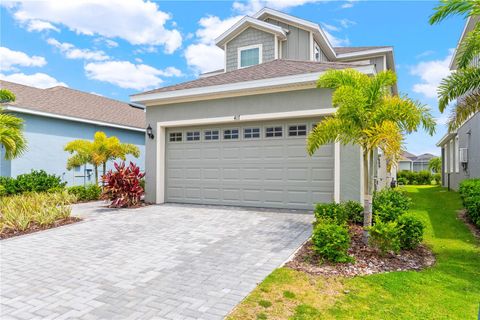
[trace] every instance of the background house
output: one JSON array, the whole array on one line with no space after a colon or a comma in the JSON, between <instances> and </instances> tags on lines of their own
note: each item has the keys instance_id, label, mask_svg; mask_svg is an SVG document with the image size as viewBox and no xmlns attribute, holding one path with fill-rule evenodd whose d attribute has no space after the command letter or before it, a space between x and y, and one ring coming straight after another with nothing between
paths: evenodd
<instances>
[{"instance_id":1,"label":"background house","mask_svg":"<svg viewBox=\"0 0 480 320\"><path fill-rule=\"evenodd\" d=\"M353 68L368 75L394 68L393 47L365 47L333 48L318 24L266 8L251 16L246 16L216 39L216 45L225 51L225 68L202 75L199 79L134 95L130 100L146 105L147 125L152 125L154 136L146 141L146 200L158 203L171 202L304 209L311 209L314 203L349 200L361 201L364 193L362 181L361 148L355 145L342 146L338 143L321 147L313 157L307 156L305 138L309 131L325 116L334 113L330 90L316 88L316 81L325 70ZM386 168L377 162L384 161L381 154L375 153L371 171L375 173L375 184L379 189L389 183L390 176L380 172Z\"/></svg>"},{"instance_id":2,"label":"background house","mask_svg":"<svg viewBox=\"0 0 480 320\"><path fill-rule=\"evenodd\" d=\"M0 176L14 177L20 174L42 169L49 173L58 175L70 185L89 183L94 181L92 166L87 165L70 171L66 170L67 158L71 155L64 150L64 146L69 142L76 139L85 139L92 140L95 132L102 131L109 136L116 135L122 142L135 144L140 148L141 154L139 158L128 157L144 169L145 113L143 109L122 102L60 86L46 89L40 89L5 81L0 81L1 88L7 89L14 93L17 101L2 105L3 109L23 119L25 127L24 133L28 144L28 151L20 157L13 160L5 160L3 146L0 155Z\"/></svg>"},{"instance_id":3,"label":"background house","mask_svg":"<svg viewBox=\"0 0 480 320\"><path fill-rule=\"evenodd\" d=\"M401 156L399 162L398 166L400 171L412 171L417 172L426 170L429 171L429 162L432 158L436 158L436 156L429 153L425 153L418 156L415 155L406 151L404 151Z\"/></svg>"},{"instance_id":4,"label":"background house","mask_svg":"<svg viewBox=\"0 0 480 320\"><path fill-rule=\"evenodd\" d=\"M457 190L460 182L465 179L474 178L480 178L480 113L477 112L461 125L456 131L447 133L436 145L441 148L442 158L442 182L443 186ZM480 23L480 16L471 16L467 22L464 31L461 36L459 43L461 43L466 34L473 29L476 24ZM457 50L452 58L450 66L451 70L456 70L457 66L456 67ZM472 61L472 65L480 68L480 56L478 56Z\"/></svg>"}]
</instances>

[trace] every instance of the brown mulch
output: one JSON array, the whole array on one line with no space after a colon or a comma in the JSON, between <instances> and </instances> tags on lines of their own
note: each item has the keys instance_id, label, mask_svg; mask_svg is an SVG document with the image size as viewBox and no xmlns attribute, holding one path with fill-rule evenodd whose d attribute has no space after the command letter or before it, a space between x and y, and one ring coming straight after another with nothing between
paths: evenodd
<instances>
[{"instance_id":1,"label":"brown mulch","mask_svg":"<svg viewBox=\"0 0 480 320\"><path fill-rule=\"evenodd\" d=\"M480 230L467 215L465 209L458 211L458 216L467 226L470 230L474 237L480 240Z\"/></svg>"},{"instance_id":2,"label":"brown mulch","mask_svg":"<svg viewBox=\"0 0 480 320\"><path fill-rule=\"evenodd\" d=\"M40 226L36 224L31 224L29 229L28 229L24 231L16 231L11 229L3 230L0 233L0 240L2 240L13 237L32 233L40 231L54 228L74 223L81 221L83 219L81 219L77 217L67 217L69 218L62 219L55 221L52 225L46 226Z\"/></svg>"},{"instance_id":3,"label":"brown mulch","mask_svg":"<svg viewBox=\"0 0 480 320\"><path fill-rule=\"evenodd\" d=\"M390 253L382 256L377 249L364 245L362 238L362 227L358 226L350 226L351 240L351 246L349 250L349 255L355 259L355 263L341 263L335 264L324 261L319 255L314 252L312 242L309 240L299 249L291 261L287 262L287 267L314 275L335 276L353 277L360 275L365 275L395 271L420 270L432 266L435 262L435 258L432 252L426 246L422 245L413 250L403 250L398 254Z\"/></svg>"}]
</instances>

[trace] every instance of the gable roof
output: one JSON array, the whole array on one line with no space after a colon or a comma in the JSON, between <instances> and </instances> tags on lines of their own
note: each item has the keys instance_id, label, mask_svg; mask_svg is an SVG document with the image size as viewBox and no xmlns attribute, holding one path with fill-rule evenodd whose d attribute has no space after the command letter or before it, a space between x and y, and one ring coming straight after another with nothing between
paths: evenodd
<instances>
[{"instance_id":1,"label":"gable roof","mask_svg":"<svg viewBox=\"0 0 480 320\"><path fill-rule=\"evenodd\" d=\"M286 39L286 31L282 28L278 26L247 16L245 16L225 32L215 39L215 42L218 47L223 48L224 44L235 37L244 30L249 27L254 27L261 30L274 34L278 36L280 40Z\"/></svg>"},{"instance_id":2,"label":"gable roof","mask_svg":"<svg viewBox=\"0 0 480 320\"><path fill-rule=\"evenodd\" d=\"M128 127L145 130L145 112L144 110L116 100L60 86L56 86L48 89L41 89L2 80L0 80L0 87L9 90L14 93L17 101L4 104L13 111L32 113L36 112L48 116L48 114L72 118L78 121L93 122L91 121L100 122L117 126Z\"/></svg>"},{"instance_id":3,"label":"gable roof","mask_svg":"<svg viewBox=\"0 0 480 320\"><path fill-rule=\"evenodd\" d=\"M362 46L360 47L335 47L333 48L337 55L353 53L368 51L380 49L391 49L391 46Z\"/></svg>"},{"instance_id":4,"label":"gable roof","mask_svg":"<svg viewBox=\"0 0 480 320\"><path fill-rule=\"evenodd\" d=\"M365 64L341 62L322 62L282 59L276 59L271 61L240 69L236 69L231 71L182 83L152 90L145 92L132 95L133 97L139 95L180 90L211 86L257 80L311 73L325 71L329 69L341 69L352 68L360 66L365 66Z\"/></svg>"},{"instance_id":5,"label":"gable roof","mask_svg":"<svg viewBox=\"0 0 480 320\"><path fill-rule=\"evenodd\" d=\"M458 50L461 43L465 37L469 32L473 30L476 25L476 24L480 23L480 15L478 16L472 16L468 17L468 19L466 23L463 31L458 42L453 55L452 54L452 59L450 63L450 70L456 70L457 68L457 64L456 62L458 54Z\"/></svg>"},{"instance_id":6,"label":"gable roof","mask_svg":"<svg viewBox=\"0 0 480 320\"><path fill-rule=\"evenodd\" d=\"M402 155L401 156L408 159L413 160L417 157L417 156L413 154L408 152L409 151L403 151Z\"/></svg>"}]
</instances>

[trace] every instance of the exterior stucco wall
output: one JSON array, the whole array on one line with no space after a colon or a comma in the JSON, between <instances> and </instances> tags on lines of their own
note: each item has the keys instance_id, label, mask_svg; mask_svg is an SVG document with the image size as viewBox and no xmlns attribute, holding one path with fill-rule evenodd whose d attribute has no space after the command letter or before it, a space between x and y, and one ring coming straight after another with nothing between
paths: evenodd
<instances>
[{"instance_id":1,"label":"exterior stucco wall","mask_svg":"<svg viewBox=\"0 0 480 320\"><path fill-rule=\"evenodd\" d=\"M201 119L236 115L257 114L326 108L332 108L331 99L331 91L324 89L307 89L287 92L219 99L203 101L180 103L168 105L147 107L146 115L148 123L156 130L156 123L166 121ZM146 199L151 202L155 202L157 184L156 183L156 174L157 162L164 161L161 159L157 159L157 135L155 131L155 139L146 139ZM345 163L344 167L354 166L358 157L351 159L352 164ZM351 185L356 182L350 181Z\"/></svg>"},{"instance_id":2,"label":"exterior stucco wall","mask_svg":"<svg viewBox=\"0 0 480 320\"><path fill-rule=\"evenodd\" d=\"M352 200L360 202L361 200L361 175L362 155L360 146L354 145L341 146L340 155L341 155L340 164L340 200L345 201Z\"/></svg>"},{"instance_id":3,"label":"exterior stucco wall","mask_svg":"<svg viewBox=\"0 0 480 320\"><path fill-rule=\"evenodd\" d=\"M412 163L408 161L399 161L399 171L408 170L406 171L411 171L411 169Z\"/></svg>"},{"instance_id":4,"label":"exterior stucco wall","mask_svg":"<svg viewBox=\"0 0 480 320\"><path fill-rule=\"evenodd\" d=\"M455 163L456 156L451 164L450 157L450 140L446 142L443 146L445 149L442 153L443 159L442 163L447 172L444 174L443 185L446 187L450 186L451 189L457 190L461 181L472 178L480 178L480 113L477 113L458 129L457 133L459 148L468 148L468 164L465 170L460 163L459 168L459 172L456 172ZM454 144L455 144L455 138L453 137Z\"/></svg>"},{"instance_id":5,"label":"exterior stucco wall","mask_svg":"<svg viewBox=\"0 0 480 320\"><path fill-rule=\"evenodd\" d=\"M262 63L270 61L275 59L275 37L273 34L269 33L250 27L246 29L236 37L227 43L226 60L226 72L238 69L238 48L246 46L262 44Z\"/></svg>"},{"instance_id":6,"label":"exterior stucco wall","mask_svg":"<svg viewBox=\"0 0 480 320\"><path fill-rule=\"evenodd\" d=\"M66 143L76 139L85 139L92 140L95 132L100 131L104 132L109 136L115 135L119 138L121 142L136 144L142 153L138 159L131 156L127 157L127 162L132 161L144 169L145 142L145 133L100 126L89 124L24 114L17 114L15 115L25 120L25 128L24 133L28 143L28 151L20 157L8 162L2 159L0 170L3 176L10 176L14 177L20 174L28 173L33 169L38 170L42 169L49 173L58 175L70 185L84 184L84 167L78 171L72 170L70 171L66 170L66 164L69 154L63 150ZM85 182L90 183L94 181L93 170L90 179L85 176ZM112 163L108 164L107 169L112 167ZM91 170L91 165L86 167Z\"/></svg>"},{"instance_id":7,"label":"exterior stucco wall","mask_svg":"<svg viewBox=\"0 0 480 320\"><path fill-rule=\"evenodd\" d=\"M282 58L288 59L303 60L310 60L311 56L310 54L313 50L313 48L310 48L310 33L307 31L284 23L274 19L267 19L266 22L279 26L290 31L287 35L287 40L281 42Z\"/></svg>"}]
</instances>

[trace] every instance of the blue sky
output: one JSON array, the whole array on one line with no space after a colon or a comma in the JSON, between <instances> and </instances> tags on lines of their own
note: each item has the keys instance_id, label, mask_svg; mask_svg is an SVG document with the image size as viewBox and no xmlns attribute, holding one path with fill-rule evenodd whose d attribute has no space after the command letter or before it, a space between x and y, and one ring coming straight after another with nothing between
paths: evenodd
<instances>
[{"instance_id":1,"label":"blue sky","mask_svg":"<svg viewBox=\"0 0 480 320\"><path fill-rule=\"evenodd\" d=\"M128 102L129 94L193 79L201 72L221 67L223 62L222 51L214 46L213 39L244 15L253 13L264 6L278 9L301 18L319 23L328 34L332 43L339 46L393 45L400 91L432 107L432 112L438 119L437 135L430 137L422 131L408 136L405 142L406 149L417 154L425 152L440 153L434 144L446 131L444 123L448 113L441 115L437 109L435 89L441 78L448 74L451 51L456 45L465 23L461 17L450 18L439 25L429 26L428 20L437 1L327 1L305 0L254 0L238 2L220 1L186 1L146 2L142 0L92 0L88 1L1 1L0 61L0 78L44 88L60 84Z\"/></svg>"}]
</instances>

